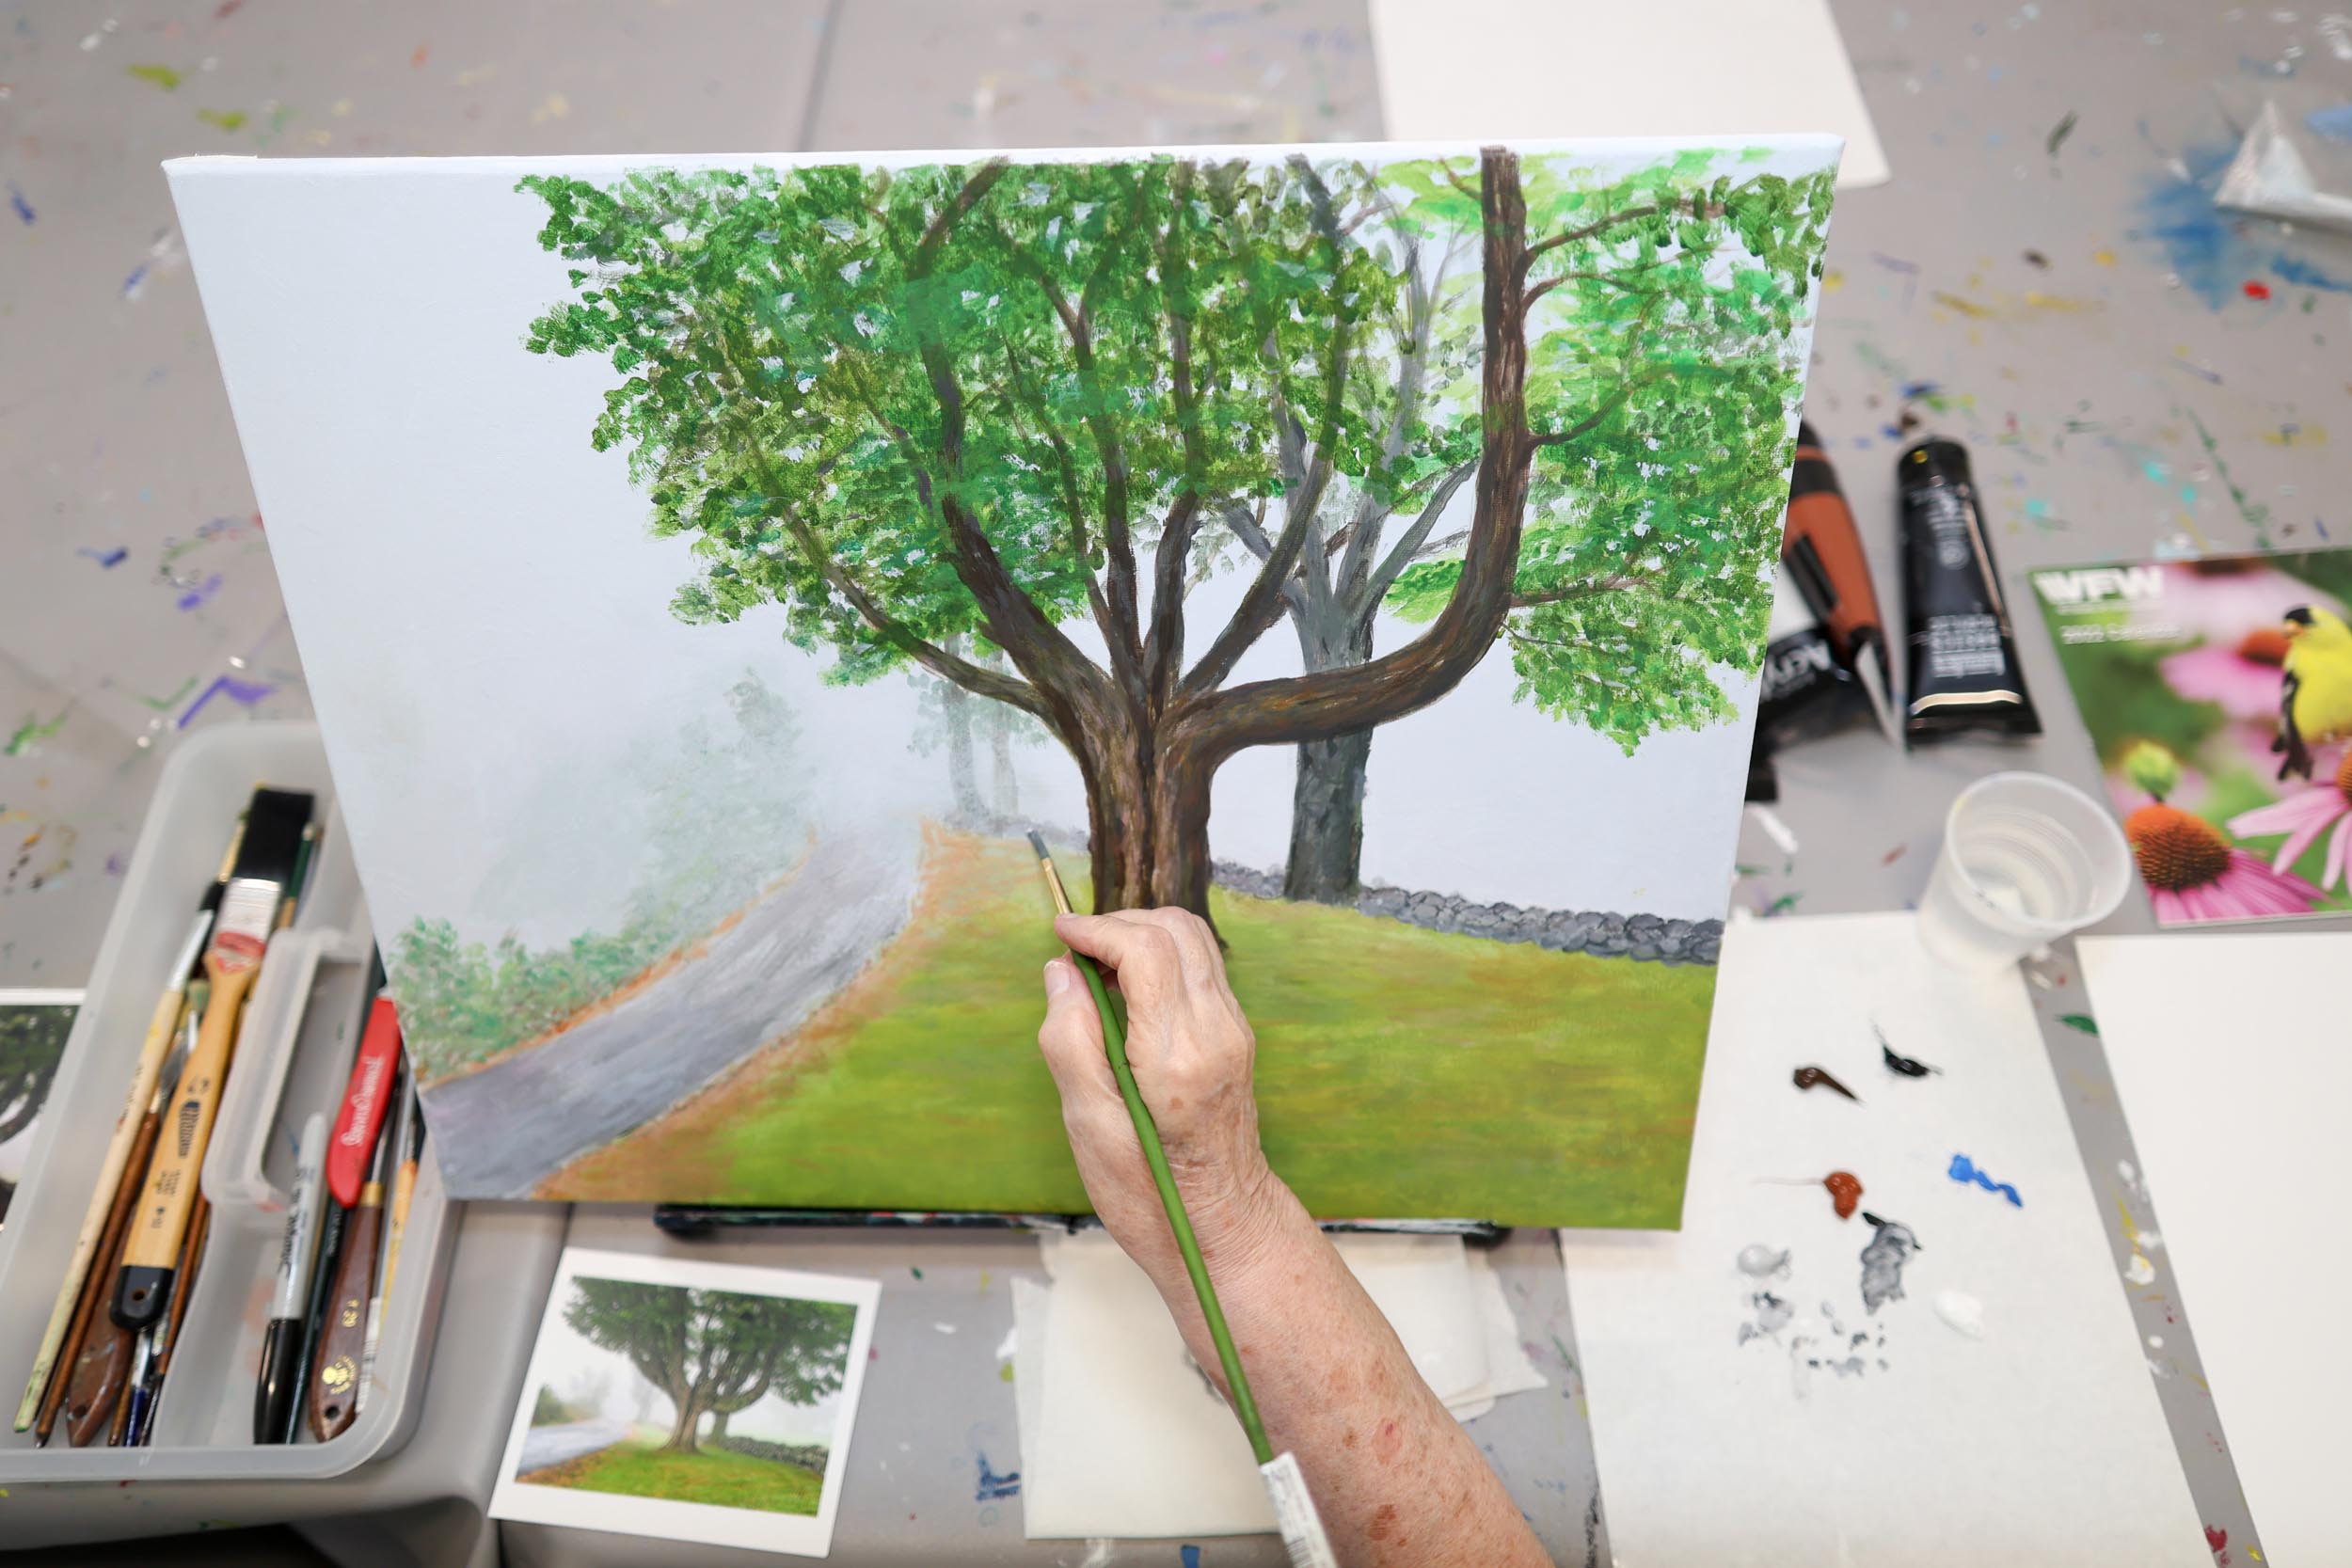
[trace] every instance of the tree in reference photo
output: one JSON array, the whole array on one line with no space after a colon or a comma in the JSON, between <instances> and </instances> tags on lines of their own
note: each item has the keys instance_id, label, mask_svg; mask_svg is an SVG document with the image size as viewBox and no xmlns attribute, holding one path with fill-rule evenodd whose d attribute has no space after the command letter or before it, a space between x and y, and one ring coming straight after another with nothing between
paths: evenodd
<instances>
[{"instance_id":1,"label":"tree in reference photo","mask_svg":"<svg viewBox=\"0 0 2352 1568\"><path fill-rule=\"evenodd\" d=\"M0 1145L5 1145L29 1127L40 1113L72 1026L74 1008L51 1006L0 1006Z\"/></svg>"},{"instance_id":2,"label":"tree in reference photo","mask_svg":"<svg viewBox=\"0 0 2352 1568\"><path fill-rule=\"evenodd\" d=\"M829 679L860 683L908 664L1034 718L1073 755L1086 789L1095 906L1208 905L1210 787L1220 765L1248 746L1293 746L1315 774L1299 896L1341 897L1356 878L1363 762L1356 737L1444 698L1502 639L1528 700L1620 740L1726 711L1709 671L1756 661L1799 367L1783 348L1818 269L1831 180L1734 173L1741 154L1683 154L1625 177L1490 148L1480 155L1371 168L1347 159L1250 160L635 172L607 185L547 176L523 181L549 208L541 244L569 260L575 295L531 324L531 351L606 356L617 376L592 438L626 450L660 535L690 535L702 570L673 603L687 621L730 620L772 603L798 646L832 653ZM1233 683L1241 657L1286 615L1327 649L1295 675ZM1248 585L1218 625L1188 624L1189 594L1237 545ZM1384 603L1424 629L1385 653L1371 649L1368 616ZM1003 650L1009 672L958 652L961 638ZM1431 537L1459 491L1470 515L1453 536Z\"/></svg>"},{"instance_id":3,"label":"tree in reference photo","mask_svg":"<svg viewBox=\"0 0 2352 1568\"><path fill-rule=\"evenodd\" d=\"M664 1449L696 1453L704 1416L715 1417L714 1436L723 1436L726 1418L772 1393L788 1404L805 1404L840 1389L855 1309L848 1305L604 1279L578 1278L564 1314L566 1324L591 1342L621 1355L672 1403L675 1418Z\"/></svg>"}]
</instances>

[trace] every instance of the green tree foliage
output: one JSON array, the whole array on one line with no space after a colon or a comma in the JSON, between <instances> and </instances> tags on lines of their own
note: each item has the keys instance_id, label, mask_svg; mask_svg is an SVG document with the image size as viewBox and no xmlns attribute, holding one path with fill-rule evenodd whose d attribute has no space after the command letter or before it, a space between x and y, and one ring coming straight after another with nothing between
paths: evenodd
<instances>
[{"instance_id":1,"label":"green tree foliage","mask_svg":"<svg viewBox=\"0 0 2352 1568\"><path fill-rule=\"evenodd\" d=\"M0 1146L26 1132L40 1112L76 1014L72 1006L0 1006ZM15 1183L0 1179L0 1218L5 1216L16 1191Z\"/></svg>"},{"instance_id":2,"label":"green tree foliage","mask_svg":"<svg viewBox=\"0 0 2352 1568\"><path fill-rule=\"evenodd\" d=\"M1702 728L1736 716L1715 678L1721 668L1753 666L1769 615L1770 578L1756 566L1771 558L1785 508L1789 421L1802 391L1802 365L1787 347L1818 261L1828 175L1802 183L1711 173L1706 154L1689 153L1597 190L1548 170L1528 180L1529 231L1551 236L1530 272L1557 306L1530 341L1529 423L1546 432L1505 637L1525 701L1605 735L1630 754L1645 736L1661 730ZM1406 620L1428 620L1444 604L1459 576L1459 562L1443 558L1408 566L1390 593L1390 606ZM1467 197L1422 181L1416 221L1468 212Z\"/></svg>"},{"instance_id":3,"label":"green tree foliage","mask_svg":"<svg viewBox=\"0 0 2352 1568\"><path fill-rule=\"evenodd\" d=\"M623 1356L645 1380L669 1397L675 1413L667 1449L693 1452L705 1415L730 1416L772 1394L790 1405L807 1404L840 1388L856 1310L852 1306L580 1276L563 1313L567 1325L591 1342Z\"/></svg>"},{"instance_id":4,"label":"green tree foliage","mask_svg":"<svg viewBox=\"0 0 2352 1568\"><path fill-rule=\"evenodd\" d=\"M5 1144L24 1131L39 1115L72 1028L75 1009L69 1006L0 1006L0 1144Z\"/></svg>"},{"instance_id":5,"label":"green tree foliage","mask_svg":"<svg viewBox=\"0 0 2352 1568\"><path fill-rule=\"evenodd\" d=\"M659 534L690 536L702 567L673 606L687 620L730 620L772 603L796 644L831 653L830 679L861 683L905 663L1036 717L1073 755L1088 784L1097 904L1206 903L1208 783L1236 750L1359 734L1440 698L1507 632L1528 699L1630 745L1655 727L1708 723L1728 713L1710 667L1755 663L1799 368L1782 346L1818 265L1830 179L1720 173L1721 155L1682 157L1619 180L1491 149L1478 158L1382 167L1306 160L634 172L608 184L544 176L521 182L548 207L541 244L570 261L573 295L531 324L531 351L606 357L615 375L592 440L625 451ZM1429 626L1414 641L1282 681L1227 684L1240 656L1287 611L1337 587L1365 614L1384 599ZM1185 624L1186 591L1235 543L1256 561L1239 608L1206 638ZM1473 499L1459 537L1432 539L1445 493ZM961 638L1003 650L1014 669L995 672L957 651ZM1089 621L1104 654L1085 655L1063 627ZM1432 254L1467 269L1451 293Z\"/></svg>"}]
</instances>

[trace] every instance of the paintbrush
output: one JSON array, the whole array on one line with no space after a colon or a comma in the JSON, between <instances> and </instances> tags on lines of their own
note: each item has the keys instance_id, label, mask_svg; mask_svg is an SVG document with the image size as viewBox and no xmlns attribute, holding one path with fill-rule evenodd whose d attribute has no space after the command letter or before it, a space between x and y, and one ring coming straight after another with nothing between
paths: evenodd
<instances>
[{"instance_id":1,"label":"paintbrush","mask_svg":"<svg viewBox=\"0 0 2352 1568\"><path fill-rule=\"evenodd\" d=\"M94 1325L113 1328L103 1307L111 1289L112 1266L118 1257L147 1164L159 1132L163 1107L173 1096L193 1032L193 1022L159 1069L147 1109L134 1125L121 1180L118 1182L72 1320L70 1333L61 1338L62 1350L39 1408L36 1445L46 1446L73 1389L74 1375Z\"/></svg>"},{"instance_id":2,"label":"paintbrush","mask_svg":"<svg viewBox=\"0 0 2352 1568\"><path fill-rule=\"evenodd\" d=\"M199 1197L185 1238L167 1316L160 1329L148 1331L154 1347L145 1386L146 1399L134 1413L133 1432L128 1441L142 1446L148 1443L209 1239L211 1210L209 1201ZM131 1399L138 1402L142 1389L135 1385Z\"/></svg>"},{"instance_id":3,"label":"paintbrush","mask_svg":"<svg viewBox=\"0 0 2352 1568\"><path fill-rule=\"evenodd\" d=\"M64 1338L98 1256L100 1240L123 1185L132 1143L178 1030L188 983L199 961L224 887L242 842L243 824L241 819L212 884L208 887L152 1014L147 1035L102 1165L69 1266L62 1279L14 1421L16 1431L26 1431L44 1403L54 1418L55 1402L48 1400ZM110 1290L112 1281L102 1274L100 1283Z\"/></svg>"},{"instance_id":4,"label":"paintbrush","mask_svg":"<svg viewBox=\"0 0 2352 1568\"><path fill-rule=\"evenodd\" d=\"M211 990L196 1049L183 1071L172 1132L156 1156L141 1195L110 1307L114 1323L133 1332L152 1327L162 1319L198 1193L199 1178L242 1018L243 1005L256 976L314 804L310 794L261 788L252 797L235 868L225 888L204 962Z\"/></svg>"},{"instance_id":5,"label":"paintbrush","mask_svg":"<svg viewBox=\"0 0 2352 1568\"><path fill-rule=\"evenodd\" d=\"M1070 958L1086 980L1098 1012L1107 1057L1156 1187L1230 1390L1232 1407L1247 1435L1276 1513L1278 1527L1295 1568L1337 1568L1337 1562L1294 1454L1286 1451L1277 1455L1270 1446L1189 1218L1170 1169L1151 1112L1142 1096L1126 1055L1122 1024L1113 1008L1104 975L1090 957L1073 952ZM1075 912L1041 835L1032 829L1027 835L1057 913Z\"/></svg>"}]
</instances>

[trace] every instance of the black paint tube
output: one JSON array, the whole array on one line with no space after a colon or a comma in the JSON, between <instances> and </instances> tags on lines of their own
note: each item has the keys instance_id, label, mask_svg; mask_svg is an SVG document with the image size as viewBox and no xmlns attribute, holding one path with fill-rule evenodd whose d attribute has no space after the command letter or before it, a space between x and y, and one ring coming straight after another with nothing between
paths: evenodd
<instances>
[{"instance_id":1,"label":"black paint tube","mask_svg":"<svg viewBox=\"0 0 2352 1568\"><path fill-rule=\"evenodd\" d=\"M1970 731L2015 736L2039 735L2041 728L2016 657L2012 631L1963 447L1947 439L1929 438L1904 451L1898 463L1909 690L1903 723L1907 737L1921 741Z\"/></svg>"}]
</instances>

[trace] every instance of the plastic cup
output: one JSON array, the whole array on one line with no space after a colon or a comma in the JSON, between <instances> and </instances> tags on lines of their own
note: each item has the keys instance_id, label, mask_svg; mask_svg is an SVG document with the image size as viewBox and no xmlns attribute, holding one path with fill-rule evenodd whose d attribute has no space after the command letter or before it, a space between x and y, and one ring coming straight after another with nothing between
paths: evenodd
<instances>
[{"instance_id":1,"label":"plastic cup","mask_svg":"<svg viewBox=\"0 0 2352 1568\"><path fill-rule=\"evenodd\" d=\"M2132 852L2111 814L2084 791L2047 776L2022 770L1987 775L1960 793L1947 816L1945 835L1919 912L1919 937L1931 955L1954 967L1988 971L2008 965L2074 930L2104 919L2120 905L2133 875Z\"/></svg>"}]
</instances>

